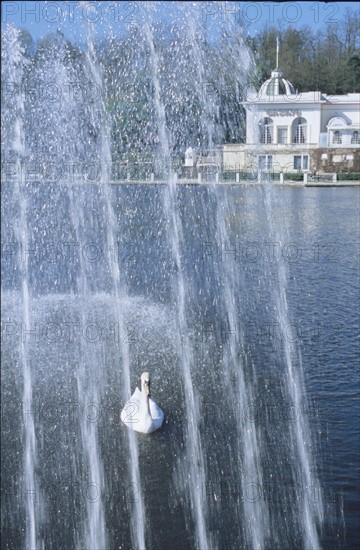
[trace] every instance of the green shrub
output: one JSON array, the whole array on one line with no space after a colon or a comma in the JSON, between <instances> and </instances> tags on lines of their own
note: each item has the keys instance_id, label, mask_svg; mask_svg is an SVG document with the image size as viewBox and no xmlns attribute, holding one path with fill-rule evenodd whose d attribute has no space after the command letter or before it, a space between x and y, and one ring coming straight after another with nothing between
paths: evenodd
<instances>
[{"instance_id":1,"label":"green shrub","mask_svg":"<svg viewBox=\"0 0 360 550\"><path fill-rule=\"evenodd\" d=\"M337 179L340 181L352 180L353 181L360 181L360 173L355 173L357 172L351 173L349 173L341 172L337 174Z\"/></svg>"},{"instance_id":2,"label":"green shrub","mask_svg":"<svg viewBox=\"0 0 360 550\"><path fill-rule=\"evenodd\" d=\"M287 173L284 173L284 181L288 180L299 181L303 181L303 173L299 172L292 172Z\"/></svg>"}]
</instances>

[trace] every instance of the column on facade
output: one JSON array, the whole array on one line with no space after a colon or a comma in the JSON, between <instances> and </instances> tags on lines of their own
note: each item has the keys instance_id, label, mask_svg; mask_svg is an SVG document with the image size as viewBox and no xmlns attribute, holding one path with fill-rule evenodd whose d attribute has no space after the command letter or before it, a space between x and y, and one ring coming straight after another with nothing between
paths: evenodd
<instances>
[{"instance_id":1,"label":"column on facade","mask_svg":"<svg viewBox=\"0 0 360 550\"><path fill-rule=\"evenodd\" d=\"M277 144L278 142L278 126L274 124L273 125L273 144Z\"/></svg>"}]
</instances>

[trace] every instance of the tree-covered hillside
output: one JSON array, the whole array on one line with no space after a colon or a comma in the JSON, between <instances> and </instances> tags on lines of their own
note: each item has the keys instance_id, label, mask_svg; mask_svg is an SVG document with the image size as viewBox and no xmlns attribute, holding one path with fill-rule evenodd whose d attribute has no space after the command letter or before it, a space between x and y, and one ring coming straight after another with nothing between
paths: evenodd
<instances>
[{"instance_id":1,"label":"tree-covered hillside","mask_svg":"<svg viewBox=\"0 0 360 550\"><path fill-rule=\"evenodd\" d=\"M339 23L328 25L323 31L315 32L307 26L298 29L267 26L254 37L247 36L241 24L230 30L225 27L215 40L209 41L206 30L191 19L184 22L183 28L158 23L147 29L142 26L135 27L121 37L113 37L96 44L96 56L102 72L103 88L101 92L111 130L113 160L123 158L125 154L143 154L155 151L159 145L160 125L165 122L169 137L169 148L177 155L182 154L190 144L205 153L220 143L238 143L244 141L245 129L243 101L249 88L256 89L269 77L276 64L276 40L278 35L280 43L279 67L299 92L317 90L329 94L343 94L360 91L360 17L356 11L348 11ZM96 144L99 137L93 121L92 105L99 99L99 92L89 80L85 48L69 42L60 31L48 35L35 44L28 32L23 29L21 36L23 54L26 61L21 85L26 97L25 106L26 122L38 136L42 136L41 147L45 150L60 118L87 121L80 124L76 136L82 142ZM1 126L11 119L11 103L17 83L12 82L6 68L6 55L3 51L2 88L3 108L8 114ZM156 109L157 93L163 106L165 121L160 121Z\"/></svg>"}]
</instances>

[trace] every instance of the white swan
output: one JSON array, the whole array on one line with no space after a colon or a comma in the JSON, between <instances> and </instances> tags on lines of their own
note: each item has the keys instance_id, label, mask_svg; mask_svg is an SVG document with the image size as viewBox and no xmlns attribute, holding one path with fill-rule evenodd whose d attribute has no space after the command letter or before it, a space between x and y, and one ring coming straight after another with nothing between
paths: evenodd
<instances>
[{"instance_id":1,"label":"white swan","mask_svg":"<svg viewBox=\"0 0 360 550\"><path fill-rule=\"evenodd\" d=\"M144 372L141 376L141 391L136 387L134 392L130 399L126 403L121 413L121 421L129 427L138 432L145 433L151 433L161 427L164 418L164 414L162 410L150 396L150 376L148 372Z\"/></svg>"}]
</instances>

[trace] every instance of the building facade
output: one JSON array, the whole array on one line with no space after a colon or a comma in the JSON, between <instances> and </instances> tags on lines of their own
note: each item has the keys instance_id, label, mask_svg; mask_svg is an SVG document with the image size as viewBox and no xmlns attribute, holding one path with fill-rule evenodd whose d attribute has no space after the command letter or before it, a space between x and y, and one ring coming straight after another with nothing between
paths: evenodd
<instances>
[{"instance_id":1,"label":"building facade","mask_svg":"<svg viewBox=\"0 0 360 550\"><path fill-rule=\"evenodd\" d=\"M271 74L271 78L264 82L258 93L249 94L243 104L246 111L246 144L228 144L222 146L223 171L253 171L255 167L276 172L292 172L296 171L309 172L360 172L360 94L352 93L345 95L332 95L324 94L319 91L298 93L290 82L283 77L283 72L276 68Z\"/></svg>"}]
</instances>

